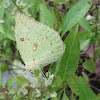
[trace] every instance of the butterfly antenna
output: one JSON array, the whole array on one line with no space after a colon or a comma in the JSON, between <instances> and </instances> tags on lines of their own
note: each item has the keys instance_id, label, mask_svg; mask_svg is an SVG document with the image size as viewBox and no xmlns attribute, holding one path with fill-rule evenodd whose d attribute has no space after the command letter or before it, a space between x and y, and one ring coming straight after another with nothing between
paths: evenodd
<instances>
[{"instance_id":1,"label":"butterfly antenna","mask_svg":"<svg viewBox=\"0 0 100 100\"><path fill-rule=\"evenodd\" d=\"M38 67L38 68L43 76L46 78L42 70Z\"/></svg>"},{"instance_id":2,"label":"butterfly antenna","mask_svg":"<svg viewBox=\"0 0 100 100\"><path fill-rule=\"evenodd\" d=\"M37 66L37 67L39 69L44 78L45 77L46 78L43 72L42 72L42 70ZM28 69L27 66L26 69L27 71L30 71L30 69ZM31 69L32 70L32 69ZM34 69L33 70L34 70Z\"/></svg>"}]
</instances>

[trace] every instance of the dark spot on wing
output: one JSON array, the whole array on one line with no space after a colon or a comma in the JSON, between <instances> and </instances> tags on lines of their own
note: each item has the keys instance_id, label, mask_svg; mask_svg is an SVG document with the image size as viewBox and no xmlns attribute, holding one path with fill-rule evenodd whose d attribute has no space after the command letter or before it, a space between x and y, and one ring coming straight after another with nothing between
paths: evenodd
<instances>
[{"instance_id":1,"label":"dark spot on wing","mask_svg":"<svg viewBox=\"0 0 100 100\"><path fill-rule=\"evenodd\" d=\"M24 38L20 38L21 41L24 41Z\"/></svg>"},{"instance_id":2,"label":"dark spot on wing","mask_svg":"<svg viewBox=\"0 0 100 100\"><path fill-rule=\"evenodd\" d=\"M50 52L53 53L53 51Z\"/></svg>"},{"instance_id":3,"label":"dark spot on wing","mask_svg":"<svg viewBox=\"0 0 100 100\"><path fill-rule=\"evenodd\" d=\"M49 44L52 45L52 43Z\"/></svg>"},{"instance_id":4,"label":"dark spot on wing","mask_svg":"<svg viewBox=\"0 0 100 100\"><path fill-rule=\"evenodd\" d=\"M37 22L35 19L34 22Z\"/></svg>"},{"instance_id":5,"label":"dark spot on wing","mask_svg":"<svg viewBox=\"0 0 100 100\"><path fill-rule=\"evenodd\" d=\"M48 37L45 38L48 39Z\"/></svg>"},{"instance_id":6,"label":"dark spot on wing","mask_svg":"<svg viewBox=\"0 0 100 100\"><path fill-rule=\"evenodd\" d=\"M35 59L33 59L33 60L33 64L35 64L36 66Z\"/></svg>"},{"instance_id":7,"label":"dark spot on wing","mask_svg":"<svg viewBox=\"0 0 100 100\"><path fill-rule=\"evenodd\" d=\"M30 27L27 28L30 29Z\"/></svg>"}]
</instances>

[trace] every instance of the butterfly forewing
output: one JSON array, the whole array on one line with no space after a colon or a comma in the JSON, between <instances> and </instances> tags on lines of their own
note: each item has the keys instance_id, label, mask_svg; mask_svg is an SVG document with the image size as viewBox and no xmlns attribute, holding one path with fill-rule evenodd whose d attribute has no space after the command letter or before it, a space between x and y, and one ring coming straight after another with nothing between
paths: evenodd
<instances>
[{"instance_id":1,"label":"butterfly forewing","mask_svg":"<svg viewBox=\"0 0 100 100\"><path fill-rule=\"evenodd\" d=\"M15 34L17 45L18 48L21 56L24 62L27 66L29 68L35 68L45 66L48 64L55 62L58 58L62 56L64 52L64 46L63 42L60 37L58 33L53 29L52 28L41 23L40 23L32 18L23 14L24 13L17 12L15 16L16 26L15 30Z\"/></svg>"}]
</instances>

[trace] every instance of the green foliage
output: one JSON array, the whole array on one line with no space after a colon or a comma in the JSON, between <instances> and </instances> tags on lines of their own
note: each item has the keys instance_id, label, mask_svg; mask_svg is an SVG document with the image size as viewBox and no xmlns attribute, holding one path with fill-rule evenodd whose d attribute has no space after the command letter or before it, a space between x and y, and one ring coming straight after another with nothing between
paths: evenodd
<instances>
[{"instance_id":1,"label":"green foliage","mask_svg":"<svg viewBox=\"0 0 100 100\"><path fill-rule=\"evenodd\" d=\"M82 50L88 45L90 41L90 37L88 36L90 36L90 32L88 31L82 31L84 32L80 32L78 35L80 42L80 50Z\"/></svg>"},{"instance_id":2,"label":"green foliage","mask_svg":"<svg viewBox=\"0 0 100 100\"><path fill-rule=\"evenodd\" d=\"M0 88L2 85L2 71L0 69Z\"/></svg>"},{"instance_id":3,"label":"green foliage","mask_svg":"<svg viewBox=\"0 0 100 100\"><path fill-rule=\"evenodd\" d=\"M94 63L95 62L99 56L100 53L98 48L96 51L95 49L94 57L93 58Z\"/></svg>"},{"instance_id":4,"label":"green foliage","mask_svg":"<svg viewBox=\"0 0 100 100\"><path fill-rule=\"evenodd\" d=\"M90 26L88 21L83 17L79 23L81 27L85 29L86 30L90 30L91 32L91 26Z\"/></svg>"},{"instance_id":5,"label":"green foliage","mask_svg":"<svg viewBox=\"0 0 100 100\"><path fill-rule=\"evenodd\" d=\"M91 89L87 84L85 80L80 77L79 76L78 82L79 96L79 100L84 100L84 98L87 100L96 100L96 96L95 95Z\"/></svg>"},{"instance_id":6,"label":"green foliage","mask_svg":"<svg viewBox=\"0 0 100 100\"><path fill-rule=\"evenodd\" d=\"M69 100L65 92L65 90L62 98L62 100Z\"/></svg>"},{"instance_id":7,"label":"green foliage","mask_svg":"<svg viewBox=\"0 0 100 100\"><path fill-rule=\"evenodd\" d=\"M64 19L62 29L62 36L68 31L82 19L88 11L90 9L91 5L89 3L88 5L88 0L81 0L78 2L69 10Z\"/></svg>"},{"instance_id":8,"label":"green foliage","mask_svg":"<svg viewBox=\"0 0 100 100\"><path fill-rule=\"evenodd\" d=\"M66 47L65 49L65 53L62 57L60 67L58 72L57 75L61 77L63 81L65 81L69 79L75 72L77 68L79 57L80 51L80 47L79 40L77 35L78 31L78 26L76 26L71 32L64 42Z\"/></svg>"},{"instance_id":9,"label":"green foliage","mask_svg":"<svg viewBox=\"0 0 100 100\"><path fill-rule=\"evenodd\" d=\"M14 78L9 78L11 79L8 79L5 85L5 88L9 90L12 88L13 83L15 83L16 82Z\"/></svg>"},{"instance_id":10,"label":"green foliage","mask_svg":"<svg viewBox=\"0 0 100 100\"><path fill-rule=\"evenodd\" d=\"M90 72L95 73L96 71L96 67L94 63L94 62L87 61L83 64L85 68L85 69Z\"/></svg>"},{"instance_id":11,"label":"green foliage","mask_svg":"<svg viewBox=\"0 0 100 100\"><path fill-rule=\"evenodd\" d=\"M78 76L76 75L74 75L67 80L69 86L73 92L74 93L78 95L79 95L78 84Z\"/></svg>"},{"instance_id":12,"label":"green foliage","mask_svg":"<svg viewBox=\"0 0 100 100\"><path fill-rule=\"evenodd\" d=\"M1 63L0 64L0 69L2 73L8 69L9 68L8 65Z\"/></svg>"},{"instance_id":13,"label":"green foliage","mask_svg":"<svg viewBox=\"0 0 100 100\"><path fill-rule=\"evenodd\" d=\"M99 89L95 87L91 89L90 87L92 87L90 75L89 77L88 74L91 75L92 73L96 75L98 71L96 67L97 63L96 63L100 55L100 13L100 9L99 5L98 0L0 0L0 62L0 100L56 100L100 100L100 93L96 93L95 90L99 91ZM43 69L43 68L36 70L27 71L25 68L26 66L23 61L20 55L19 54L17 45L16 47L15 32L14 33L15 26L15 14L18 10L25 14L46 25L51 27L57 31L58 31L61 36L62 37L63 37L65 48L65 52L62 57L61 57L55 62L50 65L49 64L50 68L48 66ZM9 75L13 73L10 71L13 71L15 75L15 80L13 77L7 80L5 85L3 83L2 76L4 76L4 71L8 71ZM88 54L90 46L94 47L93 48L93 58L88 57L84 58L85 57L81 58L80 53L80 52L84 54ZM13 88L13 84L17 81L18 86ZM94 83L98 83L98 79L94 82ZM28 60L29 56L25 58L29 62ZM53 38L52 42L56 39L54 38ZM46 70L47 71L42 72L42 70ZM48 30L46 34L49 34ZM40 37L36 38L39 40ZM87 50L85 50L86 48L87 46ZM29 49L28 47L25 48ZM31 28L34 29L34 27ZM39 52L38 55L40 55ZM54 36L49 36L52 37Z\"/></svg>"},{"instance_id":14,"label":"green foliage","mask_svg":"<svg viewBox=\"0 0 100 100\"><path fill-rule=\"evenodd\" d=\"M19 76L15 76L15 78L19 86L22 87L22 86L27 85L28 87L29 83L24 77Z\"/></svg>"},{"instance_id":15,"label":"green foliage","mask_svg":"<svg viewBox=\"0 0 100 100\"><path fill-rule=\"evenodd\" d=\"M53 28L55 23L55 14L54 16L52 8L50 9L47 8L47 6L42 4L41 6L40 4L40 22L42 22L42 23L47 25Z\"/></svg>"}]
</instances>

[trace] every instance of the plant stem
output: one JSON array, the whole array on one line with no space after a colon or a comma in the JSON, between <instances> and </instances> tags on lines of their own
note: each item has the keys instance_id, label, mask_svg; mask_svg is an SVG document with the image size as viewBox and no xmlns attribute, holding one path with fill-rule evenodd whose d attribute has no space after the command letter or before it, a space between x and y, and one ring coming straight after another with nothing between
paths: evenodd
<instances>
[{"instance_id":1,"label":"plant stem","mask_svg":"<svg viewBox=\"0 0 100 100\"><path fill-rule=\"evenodd\" d=\"M13 1L15 0L11 0L16 7L21 11L19 12L22 12L18 5Z\"/></svg>"},{"instance_id":2,"label":"plant stem","mask_svg":"<svg viewBox=\"0 0 100 100\"><path fill-rule=\"evenodd\" d=\"M96 24L96 37L97 35L98 31L97 33L98 27L98 2L96 5L97 14L96 15L97 26Z\"/></svg>"}]
</instances>

